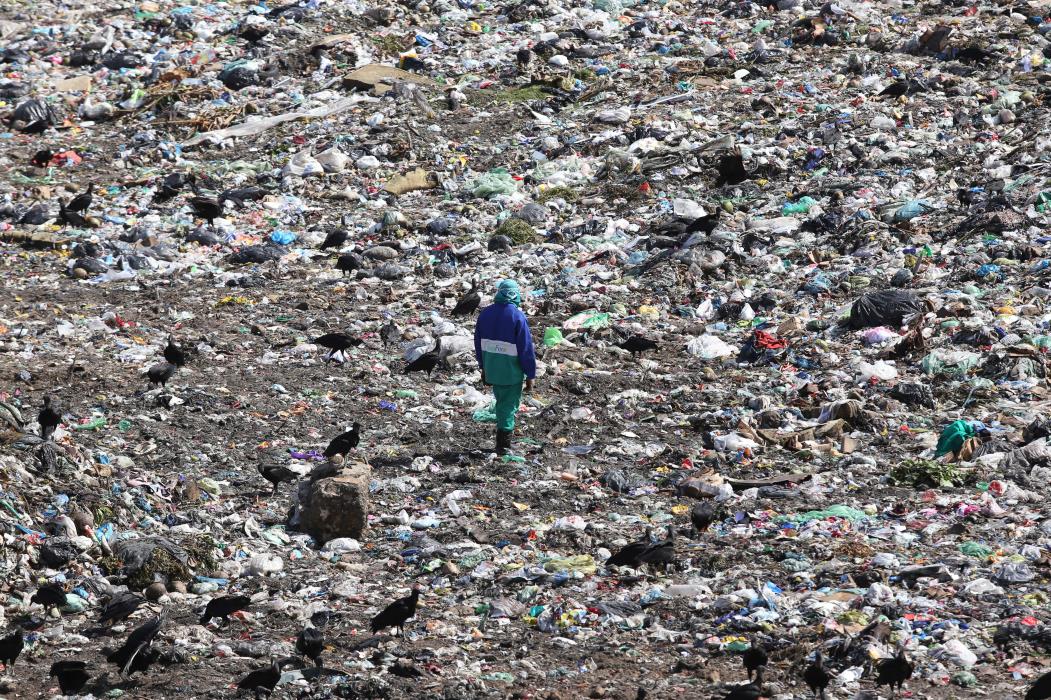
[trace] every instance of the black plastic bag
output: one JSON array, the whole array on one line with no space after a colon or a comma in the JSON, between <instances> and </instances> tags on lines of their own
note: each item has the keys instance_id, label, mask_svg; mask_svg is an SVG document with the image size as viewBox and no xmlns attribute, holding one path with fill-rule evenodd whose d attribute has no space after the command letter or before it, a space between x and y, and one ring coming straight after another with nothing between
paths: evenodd
<instances>
[{"instance_id":1,"label":"black plastic bag","mask_svg":"<svg viewBox=\"0 0 1051 700\"><path fill-rule=\"evenodd\" d=\"M246 66L240 65L223 71L219 75L219 79L227 89L234 91L238 91L246 87L260 84L260 76L258 72Z\"/></svg>"},{"instance_id":2,"label":"black plastic bag","mask_svg":"<svg viewBox=\"0 0 1051 700\"><path fill-rule=\"evenodd\" d=\"M926 311L926 306L913 292L902 290L884 290L867 294L856 300L852 306L850 316L843 324L852 329L861 329L881 326L900 327L906 318L914 314Z\"/></svg>"},{"instance_id":3,"label":"black plastic bag","mask_svg":"<svg viewBox=\"0 0 1051 700\"><path fill-rule=\"evenodd\" d=\"M914 383L899 383L893 387L890 393L892 397L909 406L918 406L933 409L936 407L932 391L930 386L926 384Z\"/></svg>"},{"instance_id":4,"label":"black plastic bag","mask_svg":"<svg viewBox=\"0 0 1051 700\"><path fill-rule=\"evenodd\" d=\"M276 246L268 245L257 245L246 247L234 252L228 256L227 261L233 264L261 264L280 259L287 251Z\"/></svg>"},{"instance_id":5,"label":"black plastic bag","mask_svg":"<svg viewBox=\"0 0 1051 700\"><path fill-rule=\"evenodd\" d=\"M22 102L17 105L11 115L11 122L21 122L27 125L36 122L45 122L49 124L56 124L60 122L58 115L50 105L43 100L34 98Z\"/></svg>"}]
</instances>

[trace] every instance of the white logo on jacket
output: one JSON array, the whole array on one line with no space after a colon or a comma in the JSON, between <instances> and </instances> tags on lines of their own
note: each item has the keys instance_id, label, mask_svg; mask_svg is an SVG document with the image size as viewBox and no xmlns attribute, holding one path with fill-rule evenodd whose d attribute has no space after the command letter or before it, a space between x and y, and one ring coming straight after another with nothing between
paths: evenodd
<instances>
[{"instance_id":1,"label":"white logo on jacket","mask_svg":"<svg viewBox=\"0 0 1051 700\"><path fill-rule=\"evenodd\" d=\"M489 352L495 354L513 356L518 357L518 350L516 344L508 342L486 339L482 339L480 344L483 352Z\"/></svg>"}]
</instances>

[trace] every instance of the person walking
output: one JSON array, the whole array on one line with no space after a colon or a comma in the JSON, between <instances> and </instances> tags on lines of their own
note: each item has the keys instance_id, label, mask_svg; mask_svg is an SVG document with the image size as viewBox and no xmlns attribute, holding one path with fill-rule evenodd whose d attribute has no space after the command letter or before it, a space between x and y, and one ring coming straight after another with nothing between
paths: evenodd
<instances>
[{"instance_id":1,"label":"person walking","mask_svg":"<svg viewBox=\"0 0 1051 700\"><path fill-rule=\"evenodd\" d=\"M503 280L498 285L494 303L483 310L477 321L474 338L476 358L482 373L483 382L492 386L496 404L496 452L501 455L510 449L516 417L524 387L526 392L532 391L536 370L534 345L526 317L520 309L521 295L518 284L513 280Z\"/></svg>"}]
</instances>

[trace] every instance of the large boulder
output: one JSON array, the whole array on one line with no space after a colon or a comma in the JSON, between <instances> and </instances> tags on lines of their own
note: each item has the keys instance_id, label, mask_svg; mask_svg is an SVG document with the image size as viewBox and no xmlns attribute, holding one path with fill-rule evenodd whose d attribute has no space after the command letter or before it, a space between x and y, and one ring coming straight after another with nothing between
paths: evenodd
<instances>
[{"instance_id":1,"label":"large boulder","mask_svg":"<svg viewBox=\"0 0 1051 700\"><path fill-rule=\"evenodd\" d=\"M298 514L298 528L314 537L320 544L341 537L360 538L367 521L369 489L371 469L366 462L352 462L338 466L335 470L324 470L301 488L301 502Z\"/></svg>"}]
</instances>

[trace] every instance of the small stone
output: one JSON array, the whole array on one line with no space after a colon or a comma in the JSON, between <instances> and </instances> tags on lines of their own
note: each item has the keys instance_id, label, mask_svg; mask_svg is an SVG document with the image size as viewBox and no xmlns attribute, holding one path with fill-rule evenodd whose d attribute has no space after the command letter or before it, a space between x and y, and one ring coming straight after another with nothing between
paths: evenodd
<instances>
[{"instance_id":1,"label":"small stone","mask_svg":"<svg viewBox=\"0 0 1051 700\"><path fill-rule=\"evenodd\" d=\"M150 601L155 602L167 593L165 585L159 582L155 582L147 587L144 592L145 597Z\"/></svg>"},{"instance_id":2,"label":"small stone","mask_svg":"<svg viewBox=\"0 0 1051 700\"><path fill-rule=\"evenodd\" d=\"M88 276L88 271L81 267L75 267L72 272L73 276L78 279L86 279Z\"/></svg>"},{"instance_id":3,"label":"small stone","mask_svg":"<svg viewBox=\"0 0 1051 700\"><path fill-rule=\"evenodd\" d=\"M185 582L179 581L172 581L171 584L171 591L176 593L183 594L187 593L187 587Z\"/></svg>"},{"instance_id":4,"label":"small stone","mask_svg":"<svg viewBox=\"0 0 1051 700\"><path fill-rule=\"evenodd\" d=\"M1011 110L1007 109L1001 109L998 116L1001 124L1009 124L1013 123L1016 119L1015 114Z\"/></svg>"}]
</instances>

